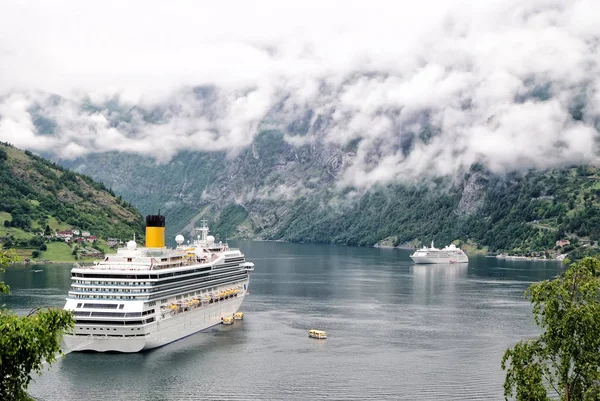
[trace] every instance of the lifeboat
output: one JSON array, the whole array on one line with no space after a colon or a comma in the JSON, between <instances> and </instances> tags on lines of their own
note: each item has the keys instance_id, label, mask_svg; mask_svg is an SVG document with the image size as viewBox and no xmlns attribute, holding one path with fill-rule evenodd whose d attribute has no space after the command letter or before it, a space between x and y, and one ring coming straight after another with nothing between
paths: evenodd
<instances>
[{"instance_id":1,"label":"lifeboat","mask_svg":"<svg viewBox=\"0 0 600 401\"><path fill-rule=\"evenodd\" d=\"M232 317L225 317L223 318L222 319L222 324L226 325L230 325L233 324L234 320L234 318Z\"/></svg>"},{"instance_id":2,"label":"lifeboat","mask_svg":"<svg viewBox=\"0 0 600 401\"><path fill-rule=\"evenodd\" d=\"M250 262L245 262L241 264L240 263L240 267L247 271L254 271L254 263Z\"/></svg>"},{"instance_id":3,"label":"lifeboat","mask_svg":"<svg viewBox=\"0 0 600 401\"><path fill-rule=\"evenodd\" d=\"M236 320L243 320L244 315L243 312L236 312L233 317L235 321Z\"/></svg>"},{"instance_id":4,"label":"lifeboat","mask_svg":"<svg viewBox=\"0 0 600 401\"><path fill-rule=\"evenodd\" d=\"M322 339L326 339L327 337L327 335L325 331L312 329L308 331L308 336L311 338Z\"/></svg>"},{"instance_id":5,"label":"lifeboat","mask_svg":"<svg viewBox=\"0 0 600 401\"><path fill-rule=\"evenodd\" d=\"M175 304L170 304L169 307L170 310L177 310L178 308L179 307Z\"/></svg>"}]
</instances>

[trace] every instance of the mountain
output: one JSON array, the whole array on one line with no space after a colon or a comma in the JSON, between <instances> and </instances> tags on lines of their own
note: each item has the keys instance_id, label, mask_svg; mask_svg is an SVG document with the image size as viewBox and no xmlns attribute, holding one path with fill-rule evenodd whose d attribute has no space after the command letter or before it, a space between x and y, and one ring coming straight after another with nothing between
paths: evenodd
<instances>
[{"instance_id":1,"label":"mountain","mask_svg":"<svg viewBox=\"0 0 600 401\"><path fill-rule=\"evenodd\" d=\"M122 240L131 239L134 234L142 240L144 231L144 223L141 215L137 209L100 183L93 180L88 176L76 173L27 151L22 151L7 144L0 142L0 242L10 246L25 246L38 241L39 234L45 233L46 238L52 237L55 231L75 229L89 232L92 236L102 240L115 237Z\"/></svg>"},{"instance_id":2,"label":"mountain","mask_svg":"<svg viewBox=\"0 0 600 401\"><path fill-rule=\"evenodd\" d=\"M161 211L167 216L169 238L180 232L191 234L194 223L202 217L211 220L211 231L221 238L231 237L368 246L414 246L435 241L440 246L456 240L475 249L522 254L555 250L556 241L569 238L573 244L555 251L575 253L572 257L596 251L592 244L600 238L600 214L597 207L600 200L600 175L598 169L584 166L553 170L495 175L476 164L459 179L446 178L403 185L374 186L366 190L335 187L340 175L354 156L354 148L311 143L297 147L288 144L279 130L263 131L250 146L233 157L223 152L181 152L168 164L157 165L152 159L138 155L115 153L91 155L66 163L72 168L102 181L146 213Z\"/></svg>"}]
</instances>

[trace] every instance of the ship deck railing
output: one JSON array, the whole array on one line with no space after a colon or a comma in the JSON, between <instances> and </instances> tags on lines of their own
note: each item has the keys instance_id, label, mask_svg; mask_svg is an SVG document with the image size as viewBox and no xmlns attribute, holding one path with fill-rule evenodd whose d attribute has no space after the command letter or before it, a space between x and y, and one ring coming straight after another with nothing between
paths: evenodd
<instances>
[{"instance_id":1,"label":"ship deck railing","mask_svg":"<svg viewBox=\"0 0 600 401\"><path fill-rule=\"evenodd\" d=\"M162 262L154 260L150 262L139 263L123 261L115 261L107 262L103 261L87 265L76 263L74 264L74 268L90 270L119 270L140 271L161 270L171 268L175 268L201 264L209 264L219 259L220 256L211 260L204 260L198 261L195 259L187 259L176 263L170 262Z\"/></svg>"}]
</instances>

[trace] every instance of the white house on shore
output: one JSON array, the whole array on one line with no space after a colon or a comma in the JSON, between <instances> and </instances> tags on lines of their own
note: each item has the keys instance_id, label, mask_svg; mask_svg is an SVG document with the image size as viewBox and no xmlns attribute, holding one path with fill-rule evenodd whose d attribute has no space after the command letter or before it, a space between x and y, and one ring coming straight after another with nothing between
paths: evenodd
<instances>
[{"instance_id":1,"label":"white house on shore","mask_svg":"<svg viewBox=\"0 0 600 401\"><path fill-rule=\"evenodd\" d=\"M59 238L63 239L66 242L70 242L73 237L73 231L69 230L65 230L67 231L56 231L56 237Z\"/></svg>"}]
</instances>

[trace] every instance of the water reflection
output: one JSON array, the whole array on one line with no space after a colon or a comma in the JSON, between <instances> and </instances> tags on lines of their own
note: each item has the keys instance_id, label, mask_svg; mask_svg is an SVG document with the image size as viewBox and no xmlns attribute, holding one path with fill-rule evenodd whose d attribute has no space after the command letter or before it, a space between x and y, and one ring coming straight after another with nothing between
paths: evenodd
<instances>
[{"instance_id":1,"label":"water reflection","mask_svg":"<svg viewBox=\"0 0 600 401\"><path fill-rule=\"evenodd\" d=\"M413 302L420 304L450 303L456 294L461 282L466 279L468 268L468 264L444 264L426 265L416 264L410 267L413 274Z\"/></svg>"},{"instance_id":2,"label":"water reflection","mask_svg":"<svg viewBox=\"0 0 600 401\"><path fill-rule=\"evenodd\" d=\"M462 264L435 264L431 265L415 264L411 267L416 281L435 281L441 278L445 280L451 279L453 282L458 277L465 277L468 269L468 263L464 263Z\"/></svg>"}]
</instances>

